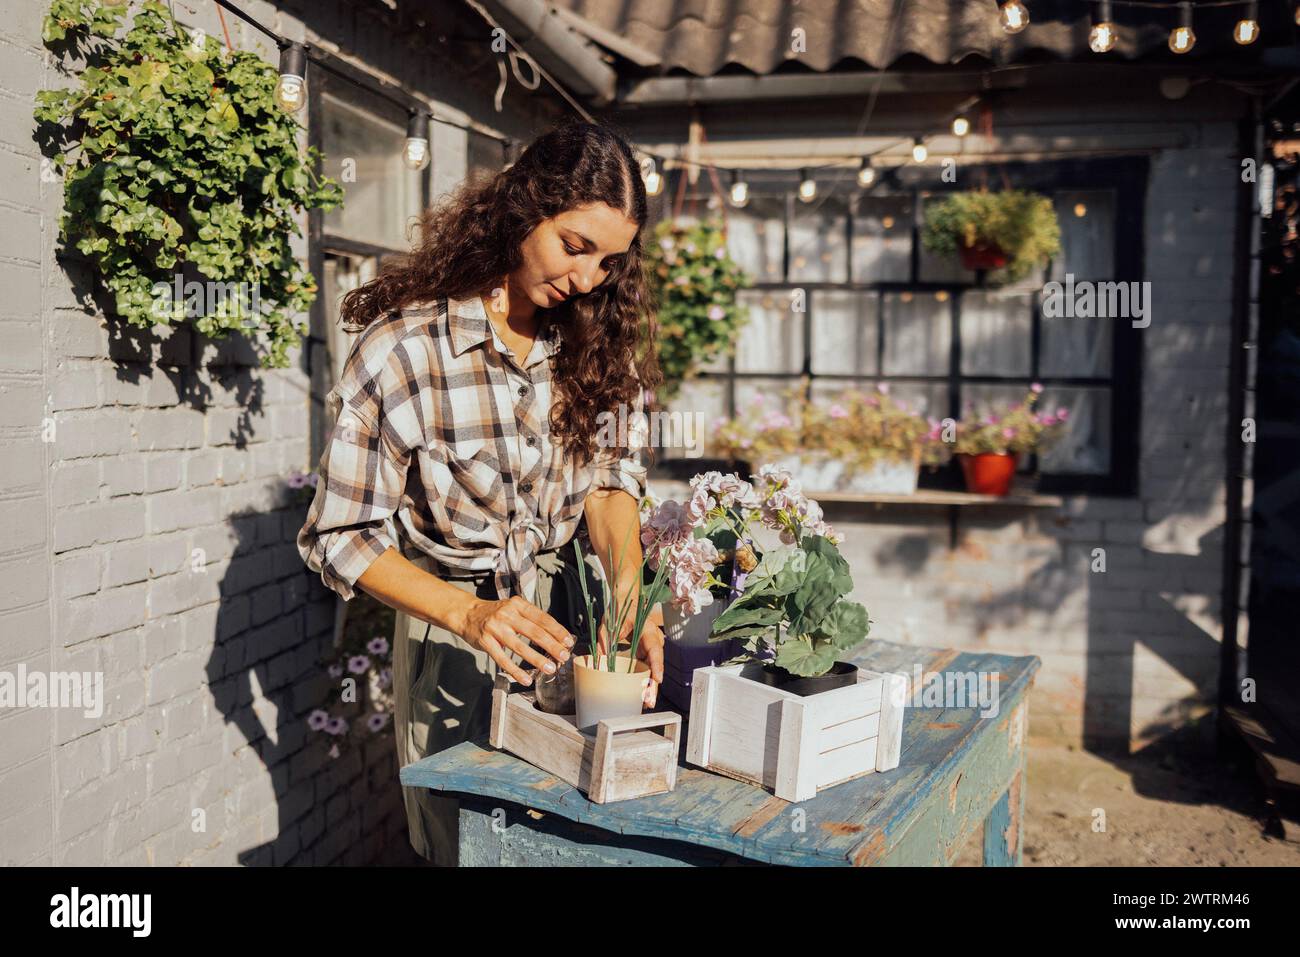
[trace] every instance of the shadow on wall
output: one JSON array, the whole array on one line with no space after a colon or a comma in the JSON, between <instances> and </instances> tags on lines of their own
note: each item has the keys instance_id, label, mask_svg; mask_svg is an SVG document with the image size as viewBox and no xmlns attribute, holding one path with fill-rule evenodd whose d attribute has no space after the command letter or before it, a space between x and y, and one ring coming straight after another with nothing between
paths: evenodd
<instances>
[{"instance_id":1,"label":"shadow on wall","mask_svg":"<svg viewBox=\"0 0 1300 957\"><path fill-rule=\"evenodd\" d=\"M207 675L215 706L243 741L230 743L236 755L239 780L230 784L238 795L238 813L243 827L256 816L260 843L241 850L237 859L244 865L417 863L407 841L394 746L390 734L363 741L336 760L328 755L330 739L307 727L308 713L325 702L329 679L321 660L332 648L335 598L302 563L294 543L304 510L297 506L234 516L229 520L236 539L235 551L220 585L221 602Z\"/></svg>"}]
</instances>

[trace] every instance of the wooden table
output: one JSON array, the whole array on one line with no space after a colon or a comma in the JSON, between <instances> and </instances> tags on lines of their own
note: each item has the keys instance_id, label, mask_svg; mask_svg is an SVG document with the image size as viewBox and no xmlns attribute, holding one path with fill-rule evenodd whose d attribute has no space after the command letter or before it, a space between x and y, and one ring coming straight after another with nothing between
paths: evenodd
<instances>
[{"instance_id":1,"label":"wooden table","mask_svg":"<svg viewBox=\"0 0 1300 957\"><path fill-rule=\"evenodd\" d=\"M911 707L926 700L915 695L907 698L900 765L824 790L816 798L793 805L758 787L682 765L674 793L601 805L593 804L574 788L523 761L478 742L466 742L401 769L402 785L428 787L461 800L459 862L463 865L703 865L759 863L806 866L950 865L971 835L981 831L985 866L1013 866L1021 864L1027 700L1040 659L899 645L868 640L853 658L876 671L903 671L913 680L919 664L924 682L928 674L984 673L998 682L998 709L984 718L979 707Z\"/></svg>"}]
</instances>

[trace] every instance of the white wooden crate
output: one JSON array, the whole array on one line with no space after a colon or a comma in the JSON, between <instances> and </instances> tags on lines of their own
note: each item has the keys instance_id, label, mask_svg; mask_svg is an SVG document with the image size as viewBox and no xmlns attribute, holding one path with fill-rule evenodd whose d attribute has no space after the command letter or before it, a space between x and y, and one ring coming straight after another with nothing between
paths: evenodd
<instances>
[{"instance_id":1,"label":"white wooden crate","mask_svg":"<svg viewBox=\"0 0 1300 957\"><path fill-rule=\"evenodd\" d=\"M687 760L696 766L765 787L786 801L802 801L815 797L818 790L876 771L890 770L899 764L907 678L904 674L859 670L856 684L805 697L741 676L754 665L733 665L702 668L695 671L688 729Z\"/></svg>"}]
</instances>

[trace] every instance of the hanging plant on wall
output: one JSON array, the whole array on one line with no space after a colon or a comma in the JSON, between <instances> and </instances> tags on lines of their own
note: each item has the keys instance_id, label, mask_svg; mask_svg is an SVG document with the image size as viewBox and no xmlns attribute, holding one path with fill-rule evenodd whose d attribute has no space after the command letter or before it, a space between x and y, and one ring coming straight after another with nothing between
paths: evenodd
<instances>
[{"instance_id":1,"label":"hanging plant on wall","mask_svg":"<svg viewBox=\"0 0 1300 957\"><path fill-rule=\"evenodd\" d=\"M922 240L926 248L941 255L959 255L966 269L991 271L990 280L995 283L1018 280L1060 253L1060 227L1051 198L1031 192L1012 190L997 192L980 190L957 193L926 203Z\"/></svg>"},{"instance_id":2,"label":"hanging plant on wall","mask_svg":"<svg viewBox=\"0 0 1300 957\"><path fill-rule=\"evenodd\" d=\"M658 299L658 356L664 375L660 398L669 399L676 395L681 385L700 366L731 350L748 316L746 309L736 303L737 290L752 285L752 280L728 254L720 225L712 221L683 226L667 220L658 223L646 259L648 280Z\"/></svg>"},{"instance_id":3,"label":"hanging plant on wall","mask_svg":"<svg viewBox=\"0 0 1300 957\"><path fill-rule=\"evenodd\" d=\"M43 41L55 54L85 61L77 86L37 93L38 134L52 153L52 167L64 180L64 204L59 237L90 259L123 321L141 327L189 322L201 333L218 339L238 330L261 345L263 365L283 367L301 335L294 321L316 298L316 282L293 255L289 237L301 234L295 217L305 209L330 209L342 203L341 186L313 173L317 150L300 153L296 139L300 127L274 101L278 72L252 52L224 50L215 38L185 31L160 2L144 2L122 35L124 8L91 0L55 0L44 23Z\"/></svg>"}]
</instances>

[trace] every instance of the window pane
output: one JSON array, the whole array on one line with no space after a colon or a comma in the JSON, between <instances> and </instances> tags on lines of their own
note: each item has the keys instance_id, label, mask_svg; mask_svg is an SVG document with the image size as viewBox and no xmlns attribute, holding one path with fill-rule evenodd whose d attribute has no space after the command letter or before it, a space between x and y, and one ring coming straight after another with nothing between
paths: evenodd
<instances>
[{"instance_id":1,"label":"window pane","mask_svg":"<svg viewBox=\"0 0 1300 957\"><path fill-rule=\"evenodd\" d=\"M916 383L894 382L889 384L890 392L897 403L924 416L942 419L950 415L949 386L945 383Z\"/></svg>"},{"instance_id":2,"label":"window pane","mask_svg":"<svg viewBox=\"0 0 1300 957\"><path fill-rule=\"evenodd\" d=\"M778 291L741 290L737 299L749 309L749 320L739 333L736 352L736 371L741 372L802 372L804 357L803 325L807 314L793 312L790 291Z\"/></svg>"},{"instance_id":3,"label":"window pane","mask_svg":"<svg viewBox=\"0 0 1300 957\"><path fill-rule=\"evenodd\" d=\"M681 444L685 436L691 438L707 447L716 421L726 416L726 381L719 379L695 379L684 382L677 397L668 404L667 409L670 413L680 413L680 420L685 429L681 430L676 419L672 419L674 433L670 434L662 425L660 441L664 442L674 438ZM662 459L684 457L687 451L679 443L676 447L656 448L656 454ZM692 451L692 456L698 456L698 452Z\"/></svg>"},{"instance_id":4,"label":"window pane","mask_svg":"<svg viewBox=\"0 0 1300 957\"><path fill-rule=\"evenodd\" d=\"M1106 190L1059 192L1054 200L1061 227L1062 254L1053 261L1050 278L1063 283L1069 273L1076 282L1106 280L1113 277L1114 247L1114 192ZM1041 373L1050 376L1108 376L1111 371L1113 320L1104 318L1057 317L1042 319Z\"/></svg>"},{"instance_id":5,"label":"window pane","mask_svg":"<svg viewBox=\"0 0 1300 957\"><path fill-rule=\"evenodd\" d=\"M877 321L878 297L875 293L821 290L812 293L812 371L817 374L871 375L877 371Z\"/></svg>"},{"instance_id":6,"label":"window pane","mask_svg":"<svg viewBox=\"0 0 1300 957\"><path fill-rule=\"evenodd\" d=\"M732 258L757 281L782 281L785 199L755 196L742 208L729 210L727 248Z\"/></svg>"},{"instance_id":7,"label":"window pane","mask_svg":"<svg viewBox=\"0 0 1300 957\"><path fill-rule=\"evenodd\" d=\"M988 384L962 383L962 416L971 413L981 416L994 412L1001 414L1008 406L1022 402L1029 390L1029 382L1021 384ZM1038 407L1041 409L1046 407L1040 402Z\"/></svg>"},{"instance_id":8,"label":"window pane","mask_svg":"<svg viewBox=\"0 0 1300 957\"><path fill-rule=\"evenodd\" d=\"M1060 473L1107 474L1111 468L1110 438L1111 398L1109 390L1097 388L1071 388L1051 387L1045 391L1038 406L1041 410L1054 413L1063 408L1068 412L1067 429L1060 441L1039 458L1043 471Z\"/></svg>"},{"instance_id":9,"label":"window pane","mask_svg":"<svg viewBox=\"0 0 1300 957\"><path fill-rule=\"evenodd\" d=\"M405 130L329 94L322 94L322 148L330 171L337 171L345 160L355 162L355 179L330 173L342 181L344 205L324 214L325 232L355 240L402 250L409 249L411 242L407 235L408 223L419 214L422 202L421 179L425 172L408 170L402 161Z\"/></svg>"},{"instance_id":10,"label":"window pane","mask_svg":"<svg viewBox=\"0 0 1300 957\"><path fill-rule=\"evenodd\" d=\"M1113 278L1115 250L1115 196L1112 190L1081 190L1055 193L1054 203L1060 225L1062 254L1053 260L1050 278L1064 280L1067 273L1072 273L1076 280L1100 280Z\"/></svg>"},{"instance_id":11,"label":"window pane","mask_svg":"<svg viewBox=\"0 0 1300 957\"><path fill-rule=\"evenodd\" d=\"M910 196L858 196L853 223L852 262L854 282L905 281L910 279L910 255L912 236L912 217Z\"/></svg>"},{"instance_id":12,"label":"window pane","mask_svg":"<svg viewBox=\"0 0 1300 957\"><path fill-rule=\"evenodd\" d=\"M790 231L790 281L846 282L848 278L847 251L847 204L842 198L829 197L824 200L819 199L810 204L795 201L792 207Z\"/></svg>"},{"instance_id":13,"label":"window pane","mask_svg":"<svg viewBox=\"0 0 1300 957\"><path fill-rule=\"evenodd\" d=\"M961 372L972 375L1027 375L1031 374L1032 330L1032 299L1029 293L1000 290L971 290L963 295L959 303L962 344Z\"/></svg>"},{"instance_id":14,"label":"window pane","mask_svg":"<svg viewBox=\"0 0 1300 957\"><path fill-rule=\"evenodd\" d=\"M883 298L885 334L884 371L885 375L940 375L948 373L950 363L951 301L937 298L934 293L886 293Z\"/></svg>"}]
</instances>

